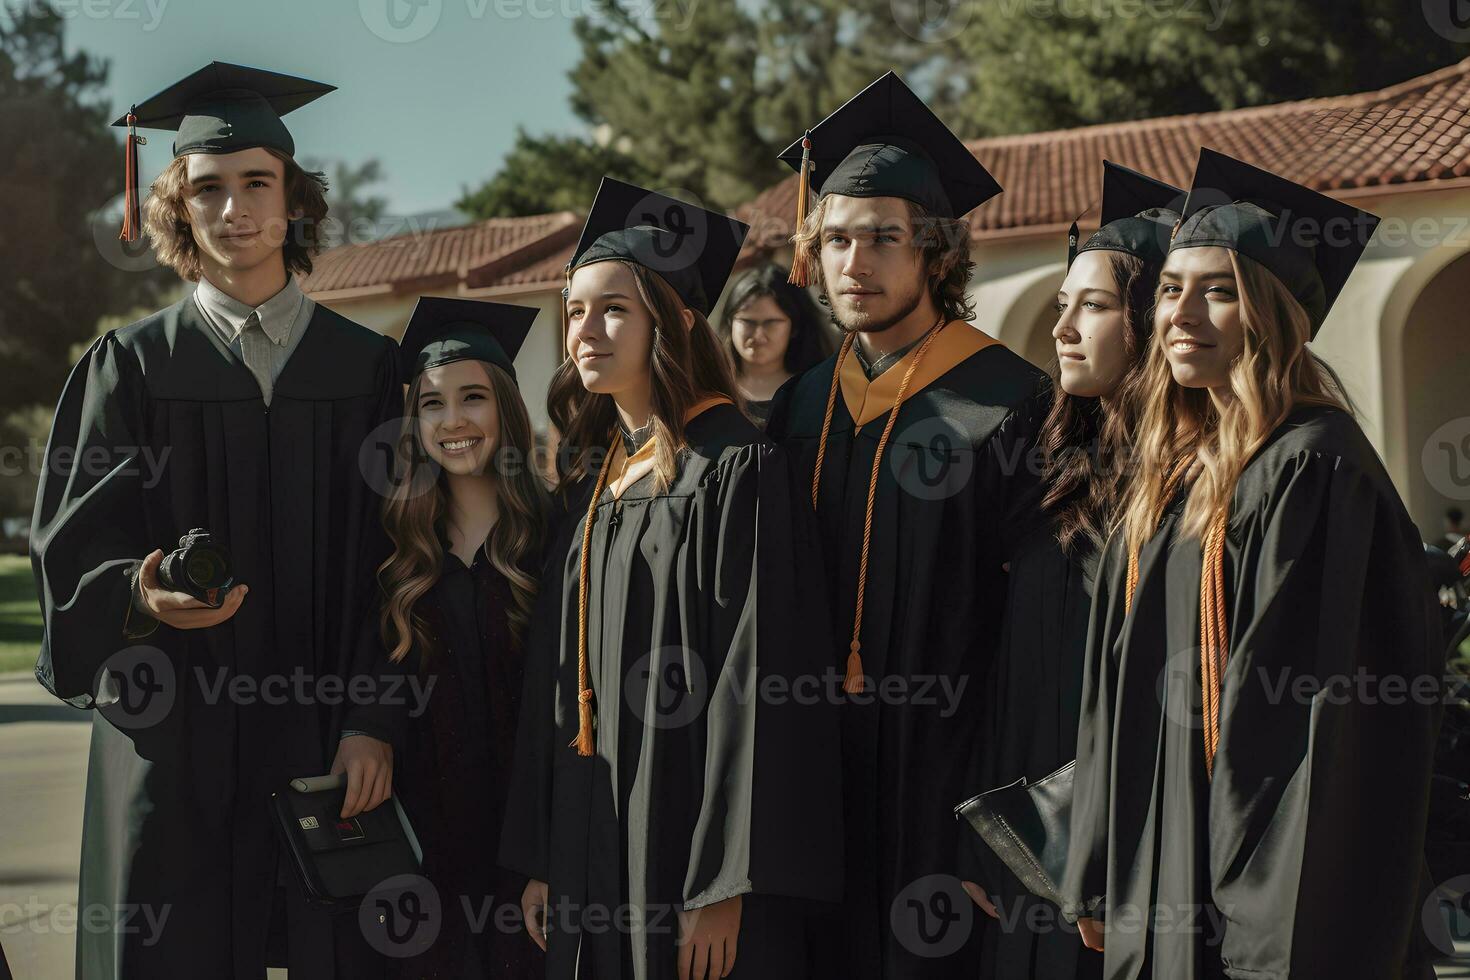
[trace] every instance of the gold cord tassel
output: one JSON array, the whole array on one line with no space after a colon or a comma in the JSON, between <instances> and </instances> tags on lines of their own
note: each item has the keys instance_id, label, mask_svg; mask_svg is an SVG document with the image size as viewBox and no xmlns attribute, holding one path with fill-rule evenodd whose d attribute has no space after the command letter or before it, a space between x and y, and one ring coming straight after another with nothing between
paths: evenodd
<instances>
[{"instance_id":1,"label":"gold cord tassel","mask_svg":"<svg viewBox=\"0 0 1470 980\"><path fill-rule=\"evenodd\" d=\"M599 472L584 521L579 578L578 697L578 734L571 744L575 747L579 756L589 757L594 754L593 692L591 688L587 640L589 560L592 531L599 499L607 483L614 448L610 447Z\"/></svg>"},{"instance_id":2,"label":"gold cord tassel","mask_svg":"<svg viewBox=\"0 0 1470 980\"><path fill-rule=\"evenodd\" d=\"M802 142L802 157L800 167L794 234L800 232L808 215L811 167L810 156L811 137L809 129L804 135ZM788 278L788 282L795 285L805 287L810 285L812 280L811 259L810 251L798 243L794 251L791 269Z\"/></svg>"},{"instance_id":3,"label":"gold cord tassel","mask_svg":"<svg viewBox=\"0 0 1470 980\"><path fill-rule=\"evenodd\" d=\"M1224 582L1225 543L1228 512L1223 508L1210 523L1202 542L1202 567L1200 591L1200 614L1202 706L1205 764L1208 779L1213 777L1213 761L1218 748L1220 733L1220 704L1223 674L1228 656L1228 628L1226 620Z\"/></svg>"},{"instance_id":4,"label":"gold cord tassel","mask_svg":"<svg viewBox=\"0 0 1470 980\"><path fill-rule=\"evenodd\" d=\"M871 470L866 502L864 527L852 635L845 666L844 691L850 694L860 693L865 689L861 653L861 631L876 491L882 458L912 377L927 351L939 334L946 321L942 316L924 337L902 379L877 446ZM819 443L813 482L813 508L817 502L822 464L834 409L841 366L855 339L855 334L850 333L845 339L837 362Z\"/></svg>"}]
</instances>

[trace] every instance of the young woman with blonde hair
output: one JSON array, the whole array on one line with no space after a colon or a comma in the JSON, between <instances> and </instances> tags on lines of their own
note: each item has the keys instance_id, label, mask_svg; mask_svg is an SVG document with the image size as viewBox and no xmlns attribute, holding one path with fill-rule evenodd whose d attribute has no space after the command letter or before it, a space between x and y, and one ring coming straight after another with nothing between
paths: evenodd
<instances>
[{"instance_id":1,"label":"young woman with blonde hair","mask_svg":"<svg viewBox=\"0 0 1470 980\"><path fill-rule=\"evenodd\" d=\"M1367 243L1378 219L1254 167L1205 149L1160 279L1138 442L1139 469L1103 560L1089 635L1064 912L1081 923L1085 942L1104 950L1105 975L1183 980L1202 977L1401 976L1418 918L1420 868L1441 666L1419 535L1329 370L1307 347ZM1358 895L1371 903L1370 925L1345 933L1343 910Z\"/></svg>"}]
</instances>

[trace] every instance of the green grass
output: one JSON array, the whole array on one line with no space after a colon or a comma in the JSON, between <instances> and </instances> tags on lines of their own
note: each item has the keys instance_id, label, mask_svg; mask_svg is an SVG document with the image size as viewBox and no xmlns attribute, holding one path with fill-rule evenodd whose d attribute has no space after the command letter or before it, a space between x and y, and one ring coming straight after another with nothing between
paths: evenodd
<instances>
[{"instance_id":1,"label":"green grass","mask_svg":"<svg viewBox=\"0 0 1470 980\"><path fill-rule=\"evenodd\" d=\"M28 670L34 667L42 631L42 623L29 558L22 555L0 555L0 673L19 670Z\"/></svg>"}]
</instances>

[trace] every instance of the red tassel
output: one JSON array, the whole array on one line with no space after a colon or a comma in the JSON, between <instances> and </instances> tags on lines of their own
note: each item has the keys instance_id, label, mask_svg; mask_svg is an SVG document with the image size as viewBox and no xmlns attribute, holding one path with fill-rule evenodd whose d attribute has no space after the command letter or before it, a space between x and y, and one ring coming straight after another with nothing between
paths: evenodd
<instances>
[{"instance_id":1,"label":"red tassel","mask_svg":"<svg viewBox=\"0 0 1470 980\"><path fill-rule=\"evenodd\" d=\"M139 190L139 170L137 146L146 143L146 138L140 137L135 133L136 117L131 110L126 117L128 133L125 139L125 188L124 217L119 239L126 242L132 242L138 239L141 228L141 216Z\"/></svg>"}]
</instances>

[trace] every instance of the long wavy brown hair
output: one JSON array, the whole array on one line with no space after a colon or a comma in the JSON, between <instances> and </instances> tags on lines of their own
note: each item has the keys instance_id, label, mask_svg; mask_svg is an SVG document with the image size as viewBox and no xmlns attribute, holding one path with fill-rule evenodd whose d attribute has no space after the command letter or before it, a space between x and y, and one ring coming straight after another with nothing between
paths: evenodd
<instances>
[{"instance_id":1,"label":"long wavy brown hair","mask_svg":"<svg viewBox=\"0 0 1470 980\"><path fill-rule=\"evenodd\" d=\"M175 158L153 182L142 210L144 228L158 261L188 281L197 282L202 274L199 251L189 223L186 203L188 154ZM288 274L308 275L312 269L312 259L324 246L324 220L329 210L325 197L327 182L324 173L304 170L292 157L267 146L266 151L283 164L284 190L288 213L299 210L303 216L291 220L283 246L283 257Z\"/></svg>"},{"instance_id":2,"label":"long wavy brown hair","mask_svg":"<svg viewBox=\"0 0 1470 980\"><path fill-rule=\"evenodd\" d=\"M679 451L684 447L685 413L699 401L712 395L723 395L740 404L730 361L709 323L697 310L691 310L694 324L686 331L682 315L687 306L661 275L633 262L621 262L632 274L642 303L653 319L650 365L655 446L653 473L659 491L667 490L677 476ZM548 392L548 414L562 441L556 456L559 491L594 473L617 430L617 410L612 396L586 391L573 360L564 350L564 359L554 373ZM562 307L563 349L569 326L565 302Z\"/></svg>"},{"instance_id":3,"label":"long wavy brown hair","mask_svg":"<svg viewBox=\"0 0 1470 980\"><path fill-rule=\"evenodd\" d=\"M1054 516L1056 538L1066 553L1074 555L1099 546L1119 516L1139 414L1146 353L1153 333L1152 314L1161 261L1148 262L1132 254L1110 250L1108 258L1116 291L1122 300L1125 328L1122 335L1129 364L1115 391L1104 398L1086 398L1067 394L1060 385L1059 363L1052 360L1053 401L1039 437L1043 451L1043 477L1046 487L1042 508Z\"/></svg>"},{"instance_id":4,"label":"long wavy brown hair","mask_svg":"<svg viewBox=\"0 0 1470 980\"><path fill-rule=\"evenodd\" d=\"M1278 278L1254 260L1229 250L1241 305L1240 318L1244 336L1243 351L1231 366L1227 382L1232 396L1223 411L1217 411L1207 389L1185 387L1174 382L1162 342L1169 325L1157 323L1141 383L1144 399L1141 406L1136 456L1138 471L1126 494L1123 519L1130 549L1139 549L1154 532L1156 521L1169 501L1163 499L1166 481L1176 465L1191 458L1193 482L1182 524L1186 536L1201 538L1212 517L1229 506L1238 479L1251 458L1296 406L1318 405L1352 411L1336 373L1306 347L1312 333L1309 315Z\"/></svg>"},{"instance_id":5,"label":"long wavy brown hair","mask_svg":"<svg viewBox=\"0 0 1470 980\"><path fill-rule=\"evenodd\" d=\"M975 265L971 257L969 226L963 219L951 219L932 214L919 204L905 199L915 246L922 250L922 257L933 301L946 320L972 320L975 314L973 303L967 295L967 287ZM821 232L830 196L821 197L791 238L795 251L808 253L813 283L819 290L820 303L830 308L820 260Z\"/></svg>"},{"instance_id":6,"label":"long wavy brown hair","mask_svg":"<svg viewBox=\"0 0 1470 980\"><path fill-rule=\"evenodd\" d=\"M416 410L425 374L420 373L407 390L403 423L399 434L395 485L383 508L383 523L395 548L377 572L384 599L379 627L392 661L402 661L415 647L427 658L438 646L417 604L439 579L444 559L443 537L448 506L448 492L421 441ZM483 545L488 561L509 581L513 601L507 615L513 637L521 641L528 624L540 573L539 561L547 514L547 492L538 473L531 424L517 386L505 370L482 361L497 405L498 429L492 465L496 476L498 518Z\"/></svg>"}]
</instances>

